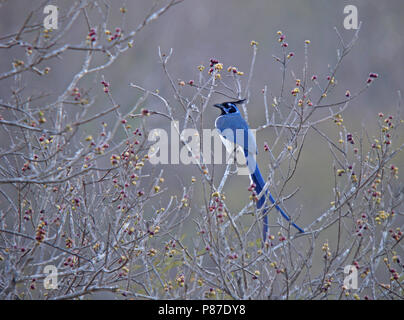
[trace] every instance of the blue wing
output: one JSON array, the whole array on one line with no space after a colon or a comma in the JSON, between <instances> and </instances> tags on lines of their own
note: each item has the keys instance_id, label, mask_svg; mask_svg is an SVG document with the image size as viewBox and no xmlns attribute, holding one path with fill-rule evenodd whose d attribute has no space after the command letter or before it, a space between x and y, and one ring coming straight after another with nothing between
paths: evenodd
<instances>
[{"instance_id":1,"label":"blue wing","mask_svg":"<svg viewBox=\"0 0 404 320\"><path fill-rule=\"evenodd\" d=\"M257 194L260 194L265 185L265 180L264 180L256 162L256 156L257 150L255 138L251 136L251 132L249 131L249 127L245 120L238 114L226 114L228 115L218 117L215 124L217 129L221 132L222 136L230 142L239 144L243 149L250 172L250 177L252 181L256 186L255 190ZM263 212L264 216L263 220L263 239L266 240L268 229L268 218L267 213L268 209L266 206ZM272 204L277 203L269 191L268 191L257 201L257 208L261 209L265 202L265 197L267 194ZM277 205L274 206L287 221L291 220L289 216ZM242 129L243 139L237 139L237 130ZM294 223L291 225L296 228L299 232L303 233L305 231ZM223 142L229 149L229 145L224 141Z\"/></svg>"}]
</instances>

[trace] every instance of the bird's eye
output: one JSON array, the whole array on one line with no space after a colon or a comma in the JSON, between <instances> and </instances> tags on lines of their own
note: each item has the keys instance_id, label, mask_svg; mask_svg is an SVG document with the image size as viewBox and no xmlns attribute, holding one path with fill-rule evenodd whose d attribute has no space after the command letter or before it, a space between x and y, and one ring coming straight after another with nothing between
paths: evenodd
<instances>
[{"instance_id":1,"label":"bird's eye","mask_svg":"<svg viewBox=\"0 0 404 320\"><path fill-rule=\"evenodd\" d=\"M237 110L235 106L231 103L227 103L226 106L226 108L228 113L233 113L237 112Z\"/></svg>"}]
</instances>

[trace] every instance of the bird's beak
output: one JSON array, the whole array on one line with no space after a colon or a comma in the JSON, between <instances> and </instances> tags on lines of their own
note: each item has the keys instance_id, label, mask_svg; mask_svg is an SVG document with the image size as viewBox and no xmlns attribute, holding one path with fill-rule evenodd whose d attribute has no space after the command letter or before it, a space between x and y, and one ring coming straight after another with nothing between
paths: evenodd
<instances>
[{"instance_id":1,"label":"bird's beak","mask_svg":"<svg viewBox=\"0 0 404 320\"><path fill-rule=\"evenodd\" d=\"M220 104L214 104L213 106L221 109L224 107Z\"/></svg>"}]
</instances>

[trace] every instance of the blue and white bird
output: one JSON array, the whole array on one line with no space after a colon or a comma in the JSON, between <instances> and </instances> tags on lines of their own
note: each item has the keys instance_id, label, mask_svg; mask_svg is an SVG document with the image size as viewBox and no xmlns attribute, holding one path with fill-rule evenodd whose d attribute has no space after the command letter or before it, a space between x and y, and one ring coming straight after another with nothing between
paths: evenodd
<instances>
[{"instance_id":1,"label":"blue and white bird","mask_svg":"<svg viewBox=\"0 0 404 320\"><path fill-rule=\"evenodd\" d=\"M247 123L242 116L236 105L244 103L245 99L232 102L227 102L213 105L221 110L221 115L215 120L215 126L218 130L223 143L229 153L233 153L235 150L235 145L239 145L243 150L250 176L251 181L255 186L255 190L258 196L265 186L265 181L260 171L256 160L257 148L255 138ZM285 219L291 223L299 232L304 233L304 230L294 223L292 222L290 218L276 202L270 192L266 191L264 195L257 201L257 208L260 209L264 204L267 195L274 206ZM263 239L265 242L268 232L268 217L267 213L268 207L266 206L263 211Z\"/></svg>"}]
</instances>

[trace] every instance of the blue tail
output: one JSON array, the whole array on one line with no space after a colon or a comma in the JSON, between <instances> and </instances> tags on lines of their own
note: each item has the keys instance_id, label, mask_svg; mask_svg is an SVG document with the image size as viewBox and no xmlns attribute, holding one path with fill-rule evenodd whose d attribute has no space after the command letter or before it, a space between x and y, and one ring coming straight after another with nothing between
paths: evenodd
<instances>
[{"instance_id":1,"label":"blue tail","mask_svg":"<svg viewBox=\"0 0 404 320\"><path fill-rule=\"evenodd\" d=\"M255 170L250 176L253 182L256 186L255 190L258 195L263 189L265 185L265 182L263 178L257 164ZM268 215L266 214L268 209L266 206L263 211L264 216L263 227L263 237L264 243L267 237L268 227ZM289 221L291 220L289 216L278 206L280 205L275 205L275 207L286 220ZM257 203L257 208L260 209L265 202L265 196L262 196ZM296 228L300 233L304 233L304 230L294 223L292 221L292 226ZM273 205L275 204L275 200L268 190L265 195L269 195L269 198Z\"/></svg>"}]
</instances>

